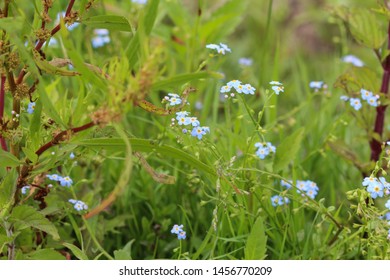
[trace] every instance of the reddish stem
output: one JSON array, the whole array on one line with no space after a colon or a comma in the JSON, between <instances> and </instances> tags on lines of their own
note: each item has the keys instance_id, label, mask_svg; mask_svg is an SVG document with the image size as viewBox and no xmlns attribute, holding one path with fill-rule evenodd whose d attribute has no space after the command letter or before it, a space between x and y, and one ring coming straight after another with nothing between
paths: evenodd
<instances>
[{"instance_id":1,"label":"reddish stem","mask_svg":"<svg viewBox=\"0 0 390 280\"><path fill-rule=\"evenodd\" d=\"M70 0L65 14L65 17L69 15L72 9L75 2L75 0ZM16 83L19 84L23 81L23 79L26 74L26 73L25 69L22 69L18 76L17 81ZM51 31L51 36L55 35L59 30L60 30L61 26L59 22ZM45 40L39 40L36 46L35 45L35 50L40 50L45 42L47 41Z\"/></svg>"},{"instance_id":2,"label":"reddish stem","mask_svg":"<svg viewBox=\"0 0 390 280\"><path fill-rule=\"evenodd\" d=\"M3 123L2 121L4 116L5 100L5 88L6 76L4 75L1 76L0 95L0 125L4 124ZM7 147L5 139L0 135L0 143L2 150L7 151Z\"/></svg>"},{"instance_id":3,"label":"reddish stem","mask_svg":"<svg viewBox=\"0 0 390 280\"><path fill-rule=\"evenodd\" d=\"M66 138L68 133L76 133L90 128L94 126L96 124L92 121L88 123L79 127L73 128L66 130L62 131L56 135L53 139L42 146L34 153L39 156L47 150L52 147L58 144Z\"/></svg>"},{"instance_id":4,"label":"reddish stem","mask_svg":"<svg viewBox=\"0 0 390 280\"><path fill-rule=\"evenodd\" d=\"M382 82L380 92L386 95L388 94L390 78L390 55L388 55L382 64L384 71L382 78ZM377 113L375 123L374 129L374 133L378 134L382 138L383 131L385 118L385 113L387 106L385 105L381 105L376 108ZM371 161L378 161L382 150L382 142L381 142L374 138L370 139L371 155ZM390 49L390 23L389 21L388 32L388 49Z\"/></svg>"}]
</instances>

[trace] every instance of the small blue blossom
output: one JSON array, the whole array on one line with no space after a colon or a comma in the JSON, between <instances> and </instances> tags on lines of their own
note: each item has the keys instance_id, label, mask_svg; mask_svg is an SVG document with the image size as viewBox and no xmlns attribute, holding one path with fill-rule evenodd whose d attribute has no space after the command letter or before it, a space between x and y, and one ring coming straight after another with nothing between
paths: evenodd
<instances>
[{"instance_id":1,"label":"small blue blossom","mask_svg":"<svg viewBox=\"0 0 390 280\"><path fill-rule=\"evenodd\" d=\"M181 125L187 125L191 124L191 118L189 117L182 117L178 118L178 124Z\"/></svg>"},{"instance_id":2,"label":"small blue blossom","mask_svg":"<svg viewBox=\"0 0 390 280\"><path fill-rule=\"evenodd\" d=\"M308 191L308 184L307 186L306 181L298 180L297 180L296 184L297 190L298 188L297 193L306 192Z\"/></svg>"},{"instance_id":3,"label":"small blue blossom","mask_svg":"<svg viewBox=\"0 0 390 280\"><path fill-rule=\"evenodd\" d=\"M275 206L280 206L286 204L290 203L289 202L289 199L286 197L284 197L279 195L275 195L271 197L271 202L272 206L277 207Z\"/></svg>"},{"instance_id":4,"label":"small blue blossom","mask_svg":"<svg viewBox=\"0 0 390 280\"><path fill-rule=\"evenodd\" d=\"M176 112L176 119L179 120L179 118L185 117L189 115L190 113L186 111L179 111L181 112Z\"/></svg>"},{"instance_id":5,"label":"small blue blossom","mask_svg":"<svg viewBox=\"0 0 390 280\"><path fill-rule=\"evenodd\" d=\"M142 5L147 3L147 0L131 0L133 4L134 3Z\"/></svg>"},{"instance_id":6,"label":"small blue blossom","mask_svg":"<svg viewBox=\"0 0 390 280\"><path fill-rule=\"evenodd\" d=\"M186 129L182 129L182 133L185 134L189 131Z\"/></svg>"},{"instance_id":7,"label":"small blue blossom","mask_svg":"<svg viewBox=\"0 0 390 280\"><path fill-rule=\"evenodd\" d=\"M367 186L367 192L369 192L371 197L374 199L376 199L378 197L383 197L384 193L383 191L384 187L383 186L380 182L376 181L376 182Z\"/></svg>"},{"instance_id":8,"label":"small blue blossom","mask_svg":"<svg viewBox=\"0 0 390 280\"><path fill-rule=\"evenodd\" d=\"M360 90L361 96L362 99L367 101L367 100L373 96L373 93L367 90L363 89Z\"/></svg>"},{"instance_id":9,"label":"small blue blossom","mask_svg":"<svg viewBox=\"0 0 390 280\"><path fill-rule=\"evenodd\" d=\"M203 127L197 126L192 129L191 135L198 138L199 140L202 139L203 135L205 135L208 131L209 133L209 128L207 127Z\"/></svg>"},{"instance_id":10,"label":"small blue blossom","mask_svg":"<svg viewBox=\"0 0 390 280\"><path fill-rule=\"evenodd\" d=\"M309 83L309 87L313 89L318 90L322 88L324 82L322 81L312 81Z\"/></svg>"},{"instance_id":11,"label":"small blue blossom","mask_svg":"<svg viewBox=\"0 0 390 280\"><path fill-rule=\"evenodd\" d=\"M219 45L215 44L210 44L206 45L206 48L214 50L219 54L225 55L226 52L231 52L231 50L226 44L220 43Z\"/></svg>"},{"instance_id":12,"label":"small blue blossom","mask_svg":"<svg viewBox=\"0 0 390 280\"><path fill-rule=\"evenodd\" d=\"M186 239L186 232L184 231L180 231L182 232L179 232L177 236L178 238L178 240L182 240Z\"/></svg>"},{"instance_id":13,"label":"small blue blossom","mask_svg":"<svg viewBox=\"0 0 390 280\"><path fill-rule=\"evenodd\" d=\"M261 159L265 159L266 156L270 154L270 152L275 153L277 148L270 143L271 142L263 143L257 142L259 143L255 143L255 147L258 148L255 154Z\"/></svg>"},{"instance_id":14,"label":"small blue blossom","mask_svg":"<svg viewBox=\"0 0 390 280\"><path fill-rule=\"evenodd\" d=\"M198 121L196 117L190 117L189 120L193 127L199 126L200 124L199 119Z\"/></svg>"},{"instance_id":15,"label":"small blue blossom","mask_svg":"<svg viewBox=\"0 0 390 280\"><path fill-rule=\"evenodd\" d=\"M239 80L233 80L231 81L230 81L226 84L227 86L237 88L240 84L241 86L241 81Z\"/></svg>"},{"instance_id":16,"label":"small blue blossom","mask_svg":"<svg viewBox=\"0 0 390 280\"><path fill-rule=\"evenodd\" d=\"M33 113L35 109L36 103L34 102L30 102L28 105L27 111L29 114L33 114Z\"/></svg>"},{"instance_id":17,"label":"small blue blossom","mask_svg":"<svg viewBox=\"0 0 390 280\"><path fill-rule=\"evenodd\" d=\"M182 231L183 231L183 225L180 225L180 226L176 224L175 224L172 229L171 232L171 233L178 234Z\"/></svg>"},{"instance_id":18,"label":"small blue blossom","mask_svg":"<svg viewBox=\"0 0 390 280\"><path fill-rule=\"evenodd\" d=\"M364 64L360 59L353 55L347 55L342 58L342 60L343 62L350 63L357 67L361 67L365 65Z\"/></svg>"},{"instance_id":19,"label":"small blue blossom","mask_svg":"<svg viewBox=\"0 0 390 280\"><path fill-rule=\"evenodd\" d=\"M46 177L53 181L60 181L62 178L63 177L57 174L49 174L47 175L46 176Z\"/></svg>"},{"instance_id":20,"label":"small blue blossom","mask_svg":"<svg viewBox=\"0 0 390 280\"><path fill-rule=\"evenodd\" d=\"M30 188L30 186L26 185L27 186L23 186L21 189L21 193L23 194L26 194L27 192Z\"/></svg>"},{"instance_id":21,"label":"small blue blossom","mask_svg":"<svg viewBox=\"0 0 390 280\"><path fill-rule=\"evenodd\" d=\"M74 205L74 209L78 211L87 210L88 208L88 207L83 201L72 199L70 199L67 201Z\"/></svg>"},{"instance_id":22,"label":"small blue blossom","mask_svg":"<svg viewBox=\"0 0 390 280\"><path fill-rule=\"evenodd\" d=\"M242 93L243 92L245 94L249 94L253 95L255 94L255 90L257 90L249 84L245 84L243 87Z\"/></svg>"},{"instance_id":23,"label":"small blue blossom","mask_svg":"<svg viewBox=\"0 0 390 280\"><path fill-rule=\"evenodd\" d=\"M370 96L372 97L368 98L367 102L370 106L377 107L378 105L378 97L376 96Z\"/></svg>"},{"instance_id":24,"label":"small blue blossom","mask_svg":"<svg viewBox=\"0 0 390 280\"><path fill-rule=\"evenodd\" d=\"M238 62L241 66L251 66L253 64L253 60L251 58L247 58L243 57L244 58L240 58Z\"/></svg>"},{"instance_id":25,"label":"small blue blossom","mask_svg":"<svg viewBox=\"0 0 390 280\"><path fill-rule=\"evenodd\" d=\"M348 101L349 99L349 97L344 95L342 95L341 97L340 95L340 100L344 101Z\"/></svg>"},{"instance_id":26,"label":"small blue blossom","mask_svg":"<svg viewBox=\"0 0 390 280\"><path fill-rule=\"evenodd\" d=\"M170 106L178 105L182 103L182 101L179 95L172 93L168 93L168 96L164 98L168 101Z\"/></svg>"},{"instance_id":27,"label":"small blue blossom","mask_svg":"<svg viewBox=\"0 0 390 280\"><path fill-rule=\"evenodd\" d=\"M75 157L75 155L72 151L69 156L70 159L74 159Z\"/></svg>"},{"instance_id":28,"label":"small blue blossom","mask_svg":"<svg viewBox=\"0 0 390 280\"><path fill-rule=\"evenodd\" d=\"M60 182L61 186L63 186L70 187L73 183L72 179L68 176L64 176L66 177L62 177L59 182Z\"/></svg>"},{"instance_id":29,"label":"small blue blossom","mask_svg":"<svg viewBox=\"0 0 390 280\"><path fill-rule=\"evenodd\" d=\"M275 94L278 95L281 93L279 92L284 92L284 87L282 83L278 81L271 81L270 84L271 85L273 86L271 87Z\"/></svg>"},{"instance_id":30,"label":"small blue blossom","mask_svg":"<svg viewBox=\"0 0 390 280\"><path fill-rule=\"evenodd\" d=\"M280 182L281 186L286 187L288 189L290 189L292 186L292 180L288 180L286 181L282 179Z\"/></svg>"},{"instance_id":31,"label":"small blue blossom","mask_svg":"<svg viewBox=\"0 0 390 280\"><path fill-rule=\"evenodd\" d=\"M223 93L230 93L230 92L234 87L234 89L237 93L241 93L254 95L256 89L252 86L253 85L247 84L243 85L240 80L233 80L231 81L230 81L225 85L221 87L220 92ZM231 93L230 96L234 97L234 93ZM225 98L229 97L227 96L229 95L225 95Z\"/></svg>"},{"instance_id":32,"label":"small blue blossom","mask_svg":"<svg viewBox=\"0 0 390 280\"><path fill-rule=\"evenodd\" d=\"M371 177L365 177L363 180L362 185L365 186L375 185L378 181L378 179L374 177L370 176Z\"/></svg>"},{"instance_id":33,"label":"small blue blossom","mask_svg":"<svg viewBox=\"0 0 390 280\"><path fill-rule=\"evenodd\" d=\"M96 48L101 47L110 42L109 31L106 29L95 29L94 32L95 35L92 39L92 44L93 48Z\"/></svg>"},{"instance_id":34,"label":"small blue blossom","mask_svg":"<svg viewBox=\"0 0 390 280\"><path fill-rule=\"evenodd\" d=\"M385 202L385 207L390 210L390 198L389 200L387 200L386 204ZM386 216L389 217L390 215ZM389 213L389 212L388 211L388 213Z\"/></svg>"},{"instance_id":35,"label":"small blue blossom","mask_svg":"<svg viewBox=\"0 0 390 280\"><path fill-rule=\"evenodd\" d=\"M359 98L350 98L350 105L356 110L360 110L360 109L362 106L361 102Z\"/></svg>"}]
</instances>

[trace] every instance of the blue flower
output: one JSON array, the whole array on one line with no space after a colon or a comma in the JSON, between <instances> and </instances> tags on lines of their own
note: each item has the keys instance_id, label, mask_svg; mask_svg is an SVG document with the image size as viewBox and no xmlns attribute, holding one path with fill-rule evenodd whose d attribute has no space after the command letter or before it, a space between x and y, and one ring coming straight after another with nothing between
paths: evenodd
<instances>
[{"instance_id":1,"label":"blue flower","mask_svg":"<svg viewBox=\"0 0 390 280\"><path fill-rule=\"evenodd\" d=\"M271 85L273 86L271 87L275 94L278 95L281 93L279 92L284 92L284 88L282 83L278 81L271 81L270 84Z\"/></svg>"},{"instance_id":2,"label":"blue flower","mask_svg":"<svg viewBox=\"0 0 390 280\"><path fill-rule=\"evenodd\" d=\"M215 44L210 44L206 45L206 48L214 50L219 54L225 55L226 52L231 52L230 48L225 44L221 43L219 45Z\"/></svg>"},{"instance_id":3,"label":"blue flower","mask_svg":"<svg viewBox=\"0 0 390 280\"><path fill-rule=\"evenodd\" d=\"M31 114L34 112L36 104L35 102L30 102L28 105L27 111L30 115Z\"/></svg>"},{"instance_id":4,"label":"blue flower","mask_svg":"<svg viewBox=\"0 0 390 280\"><path fill-rule=\"evenodd\" d=\"M371 106L376 107L378 106L378 97L376 96L371 96L371 97L367 99L367 103Z\"/></svg>"},{"instance_id":5,"label":"blue flower","mask_svg":"<svg viewBox=\"0 0 390 280\"><path fill-rule=\"evenodd\" d=\"M242 93L243 92L245 94L249 94L253 95L255 94L255 90L257 90L249 84L245 84L243 87Z\"/></svg>"},{"instance_id":6,"label":"blue flower","mask_svg":"<svg viewBox=\"0 0 390 280\"><path fill-rule=\"evenodd\" d=\"M184 231L180 231L182 232L179 232L177 236L178 238L178 240L182 240L186 239L186 232Z\"/></svg>"},{"instance_id":7,"label":"blue flower","mask_svg":"<svg viewBox=\"0 0 390 280\"><path fill-rule=\"evenodd\" d=\"M309 86L310 88L318 90L322 88L323 84L323 81L311 81L309 84Z\"/></svg>"},{"instance_id":8,"label":"blue flower","mask_svg":"<svg viewBox=\"0 0 390 280\"><path fill-rule=\"evenodd\" d=\"M238 62L241 66L251 66L253 64L253 60L251 58L247 58L243 57L244 58L240 58Z\"/></svg>"},{"instance_id":9,"label":"blue flower","mask_svg":"<svg viewBox=\"0 0 390 280\"><path fill-rule=\"evenodd\" d=\"M167 95L171 97L165 97L165 98L169 103L170 101L169 105L172 106L177 105L182 103L182 101L179 95L172 93L167 93L169 94Z\"/></svg>"},{"instance_id":10,"label":"blue flower","mask_svg":"<svg viewBox=\"0 0 390 280\"><path fill-rule=\"evenodd\" d=\"M383 191L384 187L383 186L380 182L376 181L376 182L367 186L367 190L370 194L373 199L376 199L378 197L383 197L384 193Z\"/></svg>"},{"instance_id":11,"label":"blue flower","mask_svg":"<svg viewBox=\"0 0 390 280\"><path fill-rule=\"evenodd\" d=\"M277 207L275 206L280 206L286 204L290 203L289 202L289 199L287 197L283 197L279 195L275 195L271 197L271 202L272 206Z\"/></svg>"},{"instance_id":12,"label":"blue flower","mask_svg":"<svg viewBox=\"0 0 390 280\"><path fill-rule=\"evenodd\" d=\"M282 179L280 182L281 186L286 187L288 189L290 189L292 186L292 180L288 180L286 181Z\"/></svg>"},{"instance_id":13,"label":"blue flower","mask_svg":"<svg viewBox=\"0 0 390 280\"><path fill-rule=\"evenodd\" d=\"M365 65L364 64L360 59L353 55L347 55L342 58L342 60L343 62L350 63L357 67L361 67Z\"/></svg>"},{"instance_id":14,"label":"blue flower","mask_svg":"<svg viewBox=\"0 0 390 280\"><path fill-rule=\"evenodd\" d=\"M140 5L145 4L147 3L147 0L130 0L133 2L131 3L142 4Z\"/></svg>"},{"instance_id":15,"label":"blue flower","mask_svg":"<svg viewBox=\"0 0 390 280\"><path fill-rule=\"evenodd\" d=\"M68 176L64 177L62 177L59 182L60 182L61 186L65 186L69 187L71 186L73 182L71 178Z\"/></svg>"},{"instance_id":16,"label":"blue flower","mask_svg":"<svg viewBox=\"0 0 390 280\"><path fill-rule=\"evenodd\" d=\"M367 100L373 96L373 93L367 90L363 89L360 90L361 96L361 97L363 100Z\"/></svg>"},{"instance_id":17,"label":"blue flower","mask_svg":"<svg viewBox=\"0 0 390 280\"><path fill-rule=\"evenodd\" d=\"M75 157L75 155L72 151L69 156L71 158L69 159L74 159Z\"/></svg>"},{"instance_id":18,"label":"blue flower","mask_svg":"<svg viewBox=\"0 0 390 280\"><path fill-rule=\"evenodd\" d=\"M202 138L204 134L205 136L206 132L209 132L209 128L207 127L203 127L197 126L192 129L191 135L198 138L199 140L202 139Z\"/></svg>"},{"instance_id":19,"label":"blue flower","mask_svg":"<svg viewBox=\"0 0 390 280\"><path fill-rule=\"evenodd\" d=\"M180 226L176 224L175 224L172 229L171 232L171 233L178 234L182 231L183 231L182 228L183 230L183 225L180 225Z\"/></svg>"},{"instance_id":20,"label":"blue flower","mask_svg":"<svg viewBox=\"0 0 390 280\"><path fill-rule=\"evenodd\" d=\"M95 29L94 31L95 37L92 38L92 44L93 48L96 48L101 47L110 42L109 31L106 29Z\"/></svg>"},{"instance_id":21,"label":"blue flower","mask_svg":"<svg viewBox=\"0 0 390 280\"><path fill-rule=\"evenodd\" d=\"M340 99L344 101L348 101L349 99L349 97L348 96L343 95L339 97L341 98Z\"/></svg>"},{"instance_id":22,"label":"blue flower","mask_svg":"<svg viewBox=\"0 0 390 280\"><path fill-rule=\"evenodd\" d=\"M27 186L23 186L21 189L21 193L23 194L26 194L27 192L30 188L30 186L26 185Z\"/></svg>"},{"instance_id":23,"label":"blue flower","mask_svg":"<svg viewBox=\"0 0 390 280\"><path fill-rule=\"evenodd\" d=\"M270 142L264 143L257 142L256 144L255 142L255 147L257 147L256 155L261 159L263 159L272 152L275 153L276 151L276 147L271 144Z\"/></svg>"},{"instance_id":24,"label":"blue flower","mask_svg":"<svg viewBox=\"0 0 390 280\"><path fill-rule=\"evenodd\" d=\"M177 112L176 115L176 119L178 120L183 117L185 117L189 115L189 112L185 111L179 111L181 112Z\"/></svg>"},{"instance_id":25,"label":"blue flower","mask_svg":"<svg viewBox=\"0 0 390 280\"><path fill-rule=\"evenodd\" d=\"M87 210L88 208L88 206L82 201L80 200L70 199L67 201L74 205L74 209L78 211Z\"/></svg>"},{"instance_id":26,"label":"blue flower","mask_svg":"<svg viewBox=\"0 0 390 280\"><path fill-rule=\"evenodd\" d=\"M178 119L178 124L181 125L187 125L191 124L191 118L189 117L182 117Z\"/></svg>"},{"instance_id":27,"label":"blue flower","mask_svg":"<svg viewBox=\"0 0 390 280\"><path fill-rule=\"evenodd\" d=\"M390 209L390 199L388 200L387 201L385 205L386 208L389 209ZM387 217L390 215L386 216Z\"/></svg>"},{"instance_id":28,"label":"blue flower","mask_svg":"<svg viewBox=\"0 0 390 280\"><path fill-rule=\"evenodd\" d=\"M59 181L63 178L59 175L57 174L49 174L45 176L51 180L55 181Z\"/></svg>"},{"instance_id":29,"label":"blue flower","mask_svg":"<svg viewBox=\"0 0 390 280\"><path fill-rule=\"evenodd\" d=\"M355 110L359 110L362 106L361 102L359 98L350 98L350 104Z\"/></svg>"},{"instance_id":30,"label":"blue flower","mask_svg":"<svg viewBox=\"0 0 390 280\"><path fill-rule=\"evenodd\" d=\"M222 86L220 90L221 93L229 93L231 89L231 86L227 85L223 86Z\"/></svg>"},{"instance_id":31,"label":"blue flower","mask_svg":"<svg viewBox=\"0 0 390 280\"><path fill-rule=\"evenodd\" d=\"M196 117L190 117L189 120L193 127L199 126L200 124L200 123L197 119Z\"/></svg>"}]
</instances>

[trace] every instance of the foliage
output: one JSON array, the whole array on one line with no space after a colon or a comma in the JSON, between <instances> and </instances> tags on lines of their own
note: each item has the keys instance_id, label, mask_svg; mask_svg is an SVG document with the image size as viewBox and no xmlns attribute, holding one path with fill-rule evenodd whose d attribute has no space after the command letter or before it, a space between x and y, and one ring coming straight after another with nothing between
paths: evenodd
<instances>
[{"instance_id":1,"label":"foliage","mask_svg":"<svg viewBox=\"0 0 390 280\"><path fill-rule=\"evenodd\" d=\"M0 251L1 259L262 259L388 259L390 255L388 219L390 184L385 181L390 160L388 126L385 122L390 68L387 27L390 14L386 5L364 0L364 5L339 6L330 1L301 1L295 5L285 5L282 1L230 0L208 1L150 0L145 4L134 1L99 1L95 0L63 1L40 0L28 1L2 0L0 4Z\"/></svg>"}]
</instances>

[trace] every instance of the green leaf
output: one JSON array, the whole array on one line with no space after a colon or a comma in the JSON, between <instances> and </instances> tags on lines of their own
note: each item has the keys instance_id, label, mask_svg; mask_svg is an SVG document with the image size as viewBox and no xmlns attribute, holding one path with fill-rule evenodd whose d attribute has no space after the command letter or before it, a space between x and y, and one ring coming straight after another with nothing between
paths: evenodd
<instances>
[{"instance_id":1,"label":"green leaf","mask_svg":"<svg viewBox=\"0 0 390 280\"><path fill-rule=\"evenodd\" d=\"M62 243L62 245L70 250L74 255L74 256L80 260L88 260L88 258L86 254L80 249L76 246L72 244L68 243Z\"/></svg>"},{"instance_id":2,"label":"green leaf","mask_svg":"<svg viewBox=\"0 0 390 280\"><path fill-rule=\"evenodd\" d=\"M278 172L288 166L289 163L293 160L294 160L297 155L299 149L304 135L304 128L302 127L296 131L291 135L285 138L279 146L277 147L273 165L273 168L274 172Z\"/></svg>"},{"instance_id":3,"label":"green leaf","mask_svg":"<svg viewBox=\"0 0 390 280\"><path fill-rule=\"evenodd\" d=\"M152 85L152 89L157 90L166 89L170 89L179 85L183 85L185 83L195 80L210 78L215 78L219 79L222 78L221 74L214 72L196 72L198 73L181 74L156 82Z\"/></svg>"},{"instance_id":4,"label":"green leaf","mask_svg":"<svg viewBox=\"0 0 390 280\"><path fill-rule=\"evenodd\" d=\"M65 256L58 252L53 249L46 248L48 249L43 249L35 251L26 255L26 259L35 260L66 260Z\"/></svg>"},{"instance_id":5,"label":"green leaf","mask_svg":"<svg viewBox=\"0 0 390 280\"><path fill-rule=\"evenodd\" d=\"M0 184L0 220L6 216L7 216L9 210L13 204L14 200L14 194L16 189L16 185L17 175L16 169L12 169L11 171L6 174Z\"/></svg>"},{"instance_id":6,"label":"green leaf","mask_svg":"<svg viewBox=\"0 0 390 280\"><path fill-rule=\"evenodd\" d=\"M135 239L133 239L126 244L123 249L115 250L114 252L114 256L115 260L131 260L131 249L132 245L135 241Z\"/></svg>"},{"instance_id":7,"label":"green leaf","mask_svg":"<svg viewBox=\"0 0 390 280\"><path fill-rule=\"evenodd\" d=\"M165 156L179 159L191 165L212 175L216 176L215 170L211 167L202 162L186 152L170 146L166 145L160 145L155 141L143 139L134 138L130 138L129 140L133 151L148 152L152 152L154 151L160 153ZM97 139L90 139L75 141L71 143L81 146L93 148L100 148L115 151L121 150L125 151L125 145L123 140L119 138L101 138Z\"/></svg>"},{"instance_id":8,"label":"green leaf","mask_svg":"<svg viewBox=\"0 0 390 280\"><path fill-rule=\"evenodd\" d=\"M22 147L22 150L28 159L33 163L35 163L38 159L38 157L36 153L32 150L26 147Z\"/></svg>"},{"instance_id":9,"label":"green leaf","mask_svg":"<svg viewBox=\"0 0 390 280\"><path fill-rule=\"evenodd\" d=\"M47 218L34 208L30 206L26 205L21 205L14 208L11 215L10 219L15 225L15 229L22 230L26 228L31 227L41 230L51 235L55 240L59 240L58 232L56 228Z\"/></svg>"},{"instance_id":10,"label":"green leaf","mask_svg":"<svg viewBox=\"0 0 390 280\"><path fill-rule=\"evenodd\" d=\"M260 217L258 217L248 237L245 248L245 259L248 260L260 260L265 259L266 255L266 251L267 237L265 233L265 229L263 219Z\"/></svg>"},{"instance_id":11,"label":"green leaf","mask_svg":"<svg viewBox=\"0 0 390 280\"><path fill-rule=\"evenodd\" d=\"M159 0L151 0L153 1L149 1L149 3L146 8L145 16L144 17L140 19L140 24L144 27L143 31L146 35L150 35L157 16L158 7L159 3ZM133 68L136 63L137 63L138 59L138 53L140 49L141 44L140 39L140 35L138 31L137 31L132 39L126 49L126 55L128 59L129 63Z\"/></svg>"},{"instance_id":12,"label":"green leaf","mask_svg":"<svg viewBox=\"0 0 390 280\"><path fill-rule=\"evenodd\" d=\"M43 81L44 80L40 79L40 83L38 83L39 93L40 98L45 109L45 113L55 121L56 123L61 124L61 125L64 129L66 126L64 122L62 120L60 116L46 92L48 90L42 86Z\"/></svg>"},{"instance_id":13,"label":"green leaf","mask_svg":"<svg viewBox=\"0 0 390 280\"><path fill-rule=\"evenodd\" d=\"M0 233L0 252L2 252L4 247L5 246L10 243L12 242L13 238L14 237L8 237L7 235L3 234Z\"/></svg>"},{"instance_id":14,"label":"green leaf","mask_svg":"<svg viewBox=\"0 0 390 280\"><path fill-rule=\"evenodd\" d=\"M365 8L355 8L351 9L347 19L351 33L356 41L364 45L369 48L375 49L379 49L383 44L386 38L386 30L382 24L379 21L376 15Z\"/></svg>"},{"instance_id":15,"label":"green leaf","mask_svg":"<svg viewBox=\"0 0 390 280\"><path fill-rule=\"evenodd\" d=\"M132 29L129 22L128 21L125 17L116 15L101 15L97 16L94 16L86 19L82 21L82 23L92 28L103 28L108 29L114 31L119 31L132 32Z\"/></svg>"},{"instance_id":16,"label":"green leaf","mask_svg":"<svg viewBox=\"0 0 390 280\"><path fill-rule=\"evenodd\" d=\"M22 162L12 154L1 149L0 150L0 167L16 167L23 163Z\"/></svg>"},{"instance_id":17,"label":"green leaf","mask_svg":"<svg viewBox=\"0 0 390 280\"><path fill-rule=\"evenodd\" d=\"M367 67L359 67L351 66L341 75L339 76L334 84L334 87L338 87L344 89L348 93L360 91L361 88L377 93L380 85L380 80L377 75L374 71Z\"/></svg>"}]
</instances>

